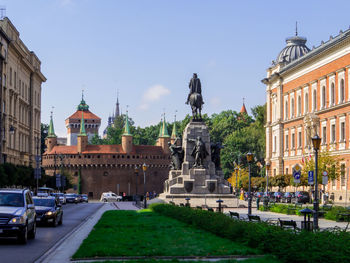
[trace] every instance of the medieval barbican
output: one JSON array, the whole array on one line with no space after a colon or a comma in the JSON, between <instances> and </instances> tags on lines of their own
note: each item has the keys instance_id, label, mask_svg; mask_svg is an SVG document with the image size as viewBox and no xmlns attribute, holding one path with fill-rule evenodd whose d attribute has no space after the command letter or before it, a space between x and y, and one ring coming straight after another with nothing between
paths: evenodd
<instances>
[{"instance_id":1,"label":"medieval barbican","mask_svg":"<svg viewBox=\"0 0 350 263\"><path fill-rule=\"evenodd\" d=\"M68 130L68 134L71 138L70 145L58 145L57 138L55 134L52 116L51 117L48 135L46 140L47 150L43 155L42 164L47 174L54 176L57 173L62 169L71 175L75 191L80 190L80 192L88 194L90 198L98 199L103 192L111 191L117 193L124 193L128 195L143 194L144 180L142 165L146 163L147 169L145 172L145 191L159 193L163 191L163 185L168 176L170 160L168 142L176 140L168 135L165 118L163 118L158 140L156 146L144 145L133 145L133 136L130 132L128 116L126 113L124 132L121 145L89 145L88 128L91 132L97 132L100 125L100 118L90 112L88 107L83 98L76 111L71 117L66 120L66 125ZM177 134L174 130L172 134Z\"/></svg>"},{"instance_id":2,"label":"medieval barbican","mask_svg":"<svg viewBox=\"0 0 350 263\"><path fill-rule=\"evenodd\" d=\"M331 155L341 155L343 159L341 163L341 175L338 180L329 181L326 190L335 202L343 203L349 201L350 195L346 195L349 189L350 141L350 70L350 30L347 30L334 37L330 37L328 41L322 42L320 46L310 49L306 44L307 39L296 35L286 40L287 45L279 54L277 58L267 70L267 77L261 81L266 85L267 107L266 140L266 161L271 164L270 175L275 176L281 174L292 174L292 167L296 164L303 166L305 158L313 158L313 151L311 139L316 133L322 138L321 149L329 151Z\"/></svg>"}]
</instances>

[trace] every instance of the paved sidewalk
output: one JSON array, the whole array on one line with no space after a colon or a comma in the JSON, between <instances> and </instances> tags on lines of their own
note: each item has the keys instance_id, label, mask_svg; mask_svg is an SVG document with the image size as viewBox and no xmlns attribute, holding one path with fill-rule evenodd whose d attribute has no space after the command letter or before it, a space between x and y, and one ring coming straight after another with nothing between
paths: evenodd
<instances>
[{"instance_id":1,"label":"paved sidewalk","mask_svg":"<svg viewBox=\"0 0 350 263\"><path fill-rule=\"evenodd\" d=\"M35 262L52 263L58 263L69 262L72 255L77 251L84 239L88 236L90 232L101 217L103 213L109 210L119 209L124 210L138 210L131 202L119 202L117 203L106 203L94 214L89 218L70 234L63 238L62 242L59 245L55 246L48 251L38 260Z\"/></svg>"},{"instance_id":2,"label":"paved sidewalk","mask_svg":"<svg viewBox=\"0 0 350 263\"><path fill-rule=\"evenodd\" d=\"M252 214L260 216L261 220L265 221L270 220L278 220L279 217L282 220L293 220L297 222L297 226L301 229L301 221L304 221L304 217L302 216L293 215L289 215L271 212L265 211L259 211L255 208L252 209ZM320 229L339 227L343 229L347 226L348 222L338 222L321 218L319 220L319 225ZM230 211L238 212L243 218L247 219L247 208L232 208L230 209L225 209L225 213L227 213ZM311 218L311 222L313 220L312 216Z\"/></svg>"}]
</instances>

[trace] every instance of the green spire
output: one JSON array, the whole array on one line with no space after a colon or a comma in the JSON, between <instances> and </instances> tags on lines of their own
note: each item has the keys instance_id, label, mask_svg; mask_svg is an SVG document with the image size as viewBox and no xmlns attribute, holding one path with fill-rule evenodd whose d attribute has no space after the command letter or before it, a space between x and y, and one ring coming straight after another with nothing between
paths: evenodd
<instances>
[{"instance_id":1,"label":"green spire","mask_svg":"<svg viewBox=\"0 0 350 263\"><path fill-rule=\"evenodd\" d=\"M177 110L175 113L175 114L173 126L171 138L177 138L177 134L176 123L176 114Z\"/></svg>"},{"instance_id":2,"label":"green spire","mask_svg":"<svg viewBox=\"0 0 350 263\"><path fill-rule=\"evenodd\" d=\"M167 125L166 122L165 117L165 113L164 115L162 127L162 136L160 137L170 137L168 133Z\"/></svg>"},{"instance_id":3,"label":"green spire","mask_svg":"<svg viewBox=\"0 0 350 263\"><path fill-rule=\"evenodd\" d=\"M88 111L89 109L89 107L86 103L84 99L84 90L82 90L82 99L80 103L77 108L79 111Z\"/></svg>"},{"instance_id":4,"label":"green spire","mask_svg":"<svg viewBox=\"0 0 350 263\"><path fill-rule=\"evenodd\" d=\"M54 137L58 137L55 135L54 129L53 120L53 111L51 111L50 122L48 132L48 136L46 136L50 138Z\"/></svg>"},{"instance_id":5,"label":"green spire","mask_svg":"<svg viewBox=\"0 0 350 263\"><path fill-rule=\"evenodd\" d=\"M159 124L159 133L158 137L161 137L162 135L162 117L161 120Z\"/></svg>"},{"instance_id":6,"label":"green spire","mask_svg":"<svg viewBox=\"0 0 350 263\"><path fill-rule=\"evenodd\" d=\"M124 131L123 135L129 135L129 136L131 135L130 130L128 116L128 111L126 111L126 117L125 122Z\"/></svg>"},{"instance_id":7,"label":"green spire","mask_svg":"<svg viewBox=\"0 0 350 263\"><path fill-rule=\"evenodd\" d=\"M80 127L80 131L79 136L85 136L87 135L85 129L85 125L84 118L83 114L84 115L82 111L82 117Z\"/></svg>"}]
</instances>

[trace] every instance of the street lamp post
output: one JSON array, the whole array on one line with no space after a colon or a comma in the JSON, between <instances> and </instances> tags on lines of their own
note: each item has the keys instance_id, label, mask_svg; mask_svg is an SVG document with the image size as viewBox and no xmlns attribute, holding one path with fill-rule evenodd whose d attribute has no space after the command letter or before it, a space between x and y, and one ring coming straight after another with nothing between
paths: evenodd
<instances>
[{"instance_id":1,"label":"street lamp post","mask_svg":"<svg viewBox=\"0 0 350 263\"><path fill-rule=\"evenodd\" d=\"M268 192L269 188L268 190L269 182L269 170L271 165L269 161L267 162L266 163L266 193L268 197Z\"/></svg>"},{"instance_id":2,"label":"street lamp post","mask_svg":"<svg viewBox=\"0 0 350 263\"><path fill-rule=\"evenodd\" d=\"M138 178L139 168L136 164L135 166L135 170L134 168L135 176L135 185L136 189L134 190L136 190L135 197L135 201L137 204L138 198Z\"/></svg>"},{"instance_id":3,"label":"street lamp post","mask_svg":"<svg viewBox=\"0 0 350 263\"><path fill-rule=\"evenodd\" d=\"M249 177L248 194L248 215L251 215L252 205L251 188L251 163L253 159L253 154L250 152L247 153L247 158L249 169Z\"/></svg>"},{"instance_id":4,"label":"street lamp post","mask_svg":"<svg viewBox=\"0 0 350 263\"><path fill-rule=\"evenodd\" d=\"M144 208L147 208L146 192L146 171L148 167L149 166L144 163L142 166L144 178L144 190L143 188L144 192Z\"/></svg>"},{"instance_id":5,"label":"street lamp post","mask_svg":"<svg viewBox=\"0 0 350 263\"><path fill-rule=\"evenodd\" d=\"M236 165L234 169L235 169L236 175L236 193L237 203L237 207L238 209L239 201L239 195L238 180L238 171L239 169L237 165Z\"/></svg>"},{"instance_id":6,"label":"street lamp post","mask_svg":"<svg viewBox=\"0 0 350 263\"><path fill-rule=\"evenodd\" d=\"M314 215L314 229L318 229L318 213L319 209L318 196L318 180L317 182L318 174L318 153L320 146L321 142L321 138L316 134L312 139L313 146L315 153L315 176L314 174L315 180L315 196L313 205Z\"/></svg>"}]
</instances>

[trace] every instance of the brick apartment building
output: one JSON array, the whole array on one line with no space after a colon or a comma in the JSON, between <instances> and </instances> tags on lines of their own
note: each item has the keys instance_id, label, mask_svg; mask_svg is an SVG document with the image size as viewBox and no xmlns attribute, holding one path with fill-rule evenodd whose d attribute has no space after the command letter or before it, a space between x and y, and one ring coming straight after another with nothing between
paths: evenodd
<instances>
[{"instance_id":1,"label":"brick apartment building","mask_svg":"<svg viewBox=\"0 0 350 263\"><path fill-rule=\"evenodd\" d=\"M348 192L350 184L349 179L350 151L350 64L350 29L344 32L340 31L339 35L332 37L326 42L322 42L320 46L310 49L306 46L306 39L296 35L287 39L287 45L279 54L276 61L267 70L267 77L262 80L266 87L267 111L266 136L266 161L271 162L270 175L274 176L280 174L291 174L293 166L298 163L302 166L302 159L313 154L311 138L317 133L322 139L321 150L327 149L333 155L341 155L344 159L341 164L341 175L338 180L332 180L325 189L334 197L334 202L350 202L350 196Z\"/></svg>"}]
</instances>

